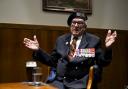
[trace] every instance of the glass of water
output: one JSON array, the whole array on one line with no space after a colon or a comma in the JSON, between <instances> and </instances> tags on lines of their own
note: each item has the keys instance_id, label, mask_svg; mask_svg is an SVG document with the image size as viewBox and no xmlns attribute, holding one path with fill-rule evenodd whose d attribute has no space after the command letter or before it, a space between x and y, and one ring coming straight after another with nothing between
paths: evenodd
<instances>
[{"instance_id":1,"label":"glass of water","mask_svg":"<svg viewBox=\"0 0 128 89\"><path fill-rule=\"evenodd\" d=\"M33 81L33 85L40 86L38 85L42 85L42 68L40 67L34 67L33 70L32 77Z\"/></svg>"}]
</instances>

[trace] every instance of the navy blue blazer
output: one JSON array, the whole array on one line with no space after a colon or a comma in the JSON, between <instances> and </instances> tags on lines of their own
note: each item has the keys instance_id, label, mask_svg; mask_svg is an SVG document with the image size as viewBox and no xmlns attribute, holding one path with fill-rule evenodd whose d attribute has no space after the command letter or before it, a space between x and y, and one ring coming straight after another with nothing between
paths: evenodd
<instances>
[{"instance_id":1,"label":"navy blue blazer","mask_svg":"<svg viewBox=\"0 0 128 89\"><path fill-rule=\"evenodd\" d=\"M89 70L90 66L95 65L97 65L98 66L96 72L95 70L95 74L93 84L96 85L101 79L102 68L110 63L112 58L112 53L111 49L106 49L104 52L101 47L101 42L100 38L92 34L85 32L82 37L81 42L78 48L80 49L91 48L95 48L95 57L75 57L73 61L69 61L67 56L69 52L70 43L71 37L71 33L68 33L61 36L57 38L54 50L53 51L51 54L52 55L47 54L44 50L40 49L34 52L34 59L36 59L41 62L49 66L54 67L56 68L57 74L55 80L57 80L63 83L65 86L75 88L85 88L87 83Z\"/></svg>"}]
</instances>

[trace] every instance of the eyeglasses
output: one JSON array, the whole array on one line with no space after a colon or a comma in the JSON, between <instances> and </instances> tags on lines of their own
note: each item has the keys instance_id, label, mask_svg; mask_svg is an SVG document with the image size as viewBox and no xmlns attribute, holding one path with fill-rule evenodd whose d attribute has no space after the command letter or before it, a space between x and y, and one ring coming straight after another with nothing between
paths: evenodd
<instances>
[{"instance_id":1,"label":"eyeglasses","mask_svg":"<svg viewBox=\"0 0 128 89\"><path fill-rule=\"evenodd\" d=\"M81 21L72 21L72 24L75 25L75 24L82 25L85 23Z\"/></svg>"}]
</instances>

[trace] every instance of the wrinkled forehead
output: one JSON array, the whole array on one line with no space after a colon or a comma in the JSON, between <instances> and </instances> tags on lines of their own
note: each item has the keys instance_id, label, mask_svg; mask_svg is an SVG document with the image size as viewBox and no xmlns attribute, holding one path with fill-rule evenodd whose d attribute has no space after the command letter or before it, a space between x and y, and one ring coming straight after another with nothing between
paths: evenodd
<instances>
[{"instance_id":1,"label":"wrinkled forehead","mask_svg":"<svg viewBox=\"0 0 128 89\"><path fill-rule=\"evenodd\" d=\"M85 22L82 18L77 17L73 19L72 22L74 21Z\"/></svg>"}]
</instances>

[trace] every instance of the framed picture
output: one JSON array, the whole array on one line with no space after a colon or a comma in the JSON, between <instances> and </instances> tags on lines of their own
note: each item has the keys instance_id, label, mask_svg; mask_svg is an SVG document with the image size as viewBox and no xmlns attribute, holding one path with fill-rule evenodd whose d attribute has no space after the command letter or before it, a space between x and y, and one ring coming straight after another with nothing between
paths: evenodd
<instances>
[{"instance_id":1,"label":"framed picture","mask_svg":"<svg viewBox=\"0 0 128 89\"><path fill-rule=\"evenodd\" d=\"M77 10L84 12L88 14L91 14L92 12L92 4L91 0L43 0L43 10L46 11L51 11L66 12L73 12Z\"/></svg>"}]
</instances>

